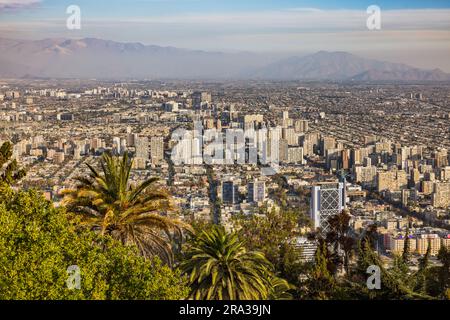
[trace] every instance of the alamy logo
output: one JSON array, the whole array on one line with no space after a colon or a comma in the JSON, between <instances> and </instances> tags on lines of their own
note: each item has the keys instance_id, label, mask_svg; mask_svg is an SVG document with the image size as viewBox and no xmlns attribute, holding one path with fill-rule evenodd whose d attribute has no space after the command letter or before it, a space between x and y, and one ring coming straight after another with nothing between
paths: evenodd
<instances>
[{"instance_id":1,"label":"alamy logo","mask_svg":"<svg viewBox=\"0 0 450 320\"><path fill-rule=\"evenodd\" d=\"M375 5L372 5L368 7L366 11L369 16L366 23L368 29L371 30L380 30L381 28L381 10L379 6Z\"/></svg>"},{"instance_id":2,"label":"alamy logo","mask_svg":"<svg viewBox=\"0 0 450 320\"><path fill-rule=\"evenodd\" d=\"M370 265L372 266L369 266L366 272L370 275L367 280L366 284L368 289L371 290L377 289L377 290L381 289L381 270L379 266L375 265Z\"/></svg>"},{"instance_id":3,"label":"alamy logo","mask_svg":"<svg viewBox=\"0 0 450 320\"><path fill-rule=\"evenodd\" d=\"M66 281L67 286L69 290L73 290L75 289L80 290L81 288L81 272L80 268L76 265L73 265L68 267L66 271L68 275L68 277Z\"/></svg>"},{"instance_id":4,"label":"alamy logo","mask_svg":"<svg viewBox=\"0 0 450 320\"><path fill-rule=\"evenodd\" d=\"M177 143L172 150L171 159L175 165L180 165L184 164L193 165L200 165L204 164L213 165L237 165L252 164L261 166L262 175L272 175L278 173L280 158L280 151L281 127L265 128L257 130L253 129L227 129L224 133L222 130L212 129L204 130L202 123L199 121L195 121L193 130L177 129L172 134L172 140Z\"/></svg>"},{"instance_id":5,"label":"alamy logo","mask_svg":"<svg viewBox=\"0 0 450 320\"><path fill-rule=\"evenodd\" d=\"M67 19L66 22L67 29L72 30L80 30L81 28L81 10L79 6L75 5L71 5L66 9L66 13L70 15Z\"/></svg>"}]
</instances>

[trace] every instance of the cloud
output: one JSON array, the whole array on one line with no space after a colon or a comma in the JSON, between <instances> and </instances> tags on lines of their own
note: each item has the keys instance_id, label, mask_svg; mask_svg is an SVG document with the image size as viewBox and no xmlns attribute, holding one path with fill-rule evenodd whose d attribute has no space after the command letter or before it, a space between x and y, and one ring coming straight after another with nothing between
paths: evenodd
<instances>
[{"instance_id":1,"label":"cloud","mask_svg":"<svg viewBox=\"0 0 450 320\"><path fill-rule=\"evenodd\" d=\"M0 0L0 11L7 10L13 10L20 9L28 7L33 6L41 2L41 0Z\"/></svg>"}]
</instances>

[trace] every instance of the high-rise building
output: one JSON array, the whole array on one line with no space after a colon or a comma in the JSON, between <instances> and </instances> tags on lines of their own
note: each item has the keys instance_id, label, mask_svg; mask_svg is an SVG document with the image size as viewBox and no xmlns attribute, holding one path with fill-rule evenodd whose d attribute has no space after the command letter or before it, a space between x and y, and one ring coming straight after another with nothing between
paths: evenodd
<instances>
[{"instance_id":1,"label":"high-rise building","mask_svg":"<svg viewBox=\"0 0 450 320\"><path fill-rule=\"evenodd\" d=\"M450 206L450 182L436 182L434 185L434 191L432 195L432 203L434 207L440 207L444 208Z\"/></svg>"},{"instance_id":2,"label":"high-rise building","mask_svg":"<svg viewBox=\"0 0 450 320\"><path fill-rule=\"evenodd\" d=\"M326 156L328 150L331 149L335 149L336 142L335 138L331 137L323 137L321 141L321 154L322 156Z\"/></svg>"},{"instance_id":3,"label":"high-rise building","mask_svg":"<svg viewBox=\"0 0 450 320\"><path fill-rule=\"evenodd\" d=\"M235 184L234 181L225 181L223 182L222 183L222 202L225 204L234 204L238 202L238 185Z\"/></svg>"},{"instance_id":4,"label":"high-rise building","mask_svg":"<svg viewBox=\"0 0 450 320\"><path fill-rule=\"evenodd\" d=\"M164 141L163 137L152 137L151 140L151 155L152 163L154 164L158 164L164 157Z\"/></svg>"},{"instance_id":5,"label":"high-rise building","mask_svg":"<svg viewBox=\"0 0 450 320\"><path fill-rule=\"evenodd\" d=\"M313 220L315 228L320 228L323 233L328 232L330 227L328 222L329 218L339 213L346 208L345 184L342 182L325 182L313 186L311 191L310 210L311 219Z\"/></svg>"},{"instance_id":6,"label":"high-rise building","mask_svg":"<svg viewBox=\"0 0 450 320\"><path fill-rule=\"evenodd\" d=\"M308 120L296 120L294 124L295 131L298 133L306 133L308 131L309 127L309 125Z\"/></svg>"},{"instance_id":7,"label":"high-rise building","mask_svg":"<svg viewBox=\"0 0 450 320\"><path fill-rule=\"evenodd\" d=\"M136 158L140 158L145 160L144 161L148 160L149 158L149 142L147 137L136 137L135 140Z\"/></svg>"},{"instance_id":8,"label":"high-rise building","mask_svg":"<svg viewBox=\"0 0 450 320\"><path fill-rule=\"evenodd\" d=\"M355 181L359 183L363 186L367 188L371 189L376 187L376 182L377 170L375 166L366 167L360 166L355 166L354 169L355 177Z\"/></svg>"},{"instance_id":9,"label":"high-rise building","mask_svg":"<svg viewBox=\"0 0 450 320\"><path fill-rule=\"evenodd\" d=\"M403 189L407 188L408 181L406 172L402 170L389 170L391 171L379 172L377 174L377 188L378 192L387 190L392 191L399 191Z\"/></svg>"},{"instance_id":10,"label":"high-rise building","mask_svg":"<svg viewBox=\"0 0 450 320\"><path fill-rule=\"evenodd\" d=\"M251 203L256 203L265 201L266 196L265 187L265 182L263 181L254 180L254 181L249 183L248 186L248 202Z\"/></svg>"},{"instance_id":11,"label":"high-rise building","mask_svg":"<svg viewBox=\"0 0 450 320\"><path fill-rule=\"evenodd\" d=\"M288 149L288 141L285 139L280 139L279 142L279 161L282 162L288 162L288 156L289 158Z\"/></svg>"},{"instance_id":12,"label":"high-rise building","mask_svg":"<svg viewBox=\"0 0 450 320\"><path fill-rule=\"evenodd\" d=\"M298 146L299 141L298 136L298 134L296 133L294 128L283 128L282 131L282 138L287 140L289 146Z\"/></svg>"},{"instance_id":13,"label":"high-rise building","mask_svg":"<svg viewBox=\"0 0 450 320\"><path fill-rule=\"evenodd\" d=\"M289 147L288 150L288 163L295 163L302 164L304 163L303 156L303 148L301 147Z\"/></svg>"},{"instance_id":14,"label":"high-rise building","mask_svg":"<svg viewBox=\"0 0 450 320\"><path fill-rule=\"evenodd\" d=\"M210 105L212 101L211 94L206 92L194 92L192 95L193 107L198 110L203 108L206 105Z\"/></svg>"}]
</instances>

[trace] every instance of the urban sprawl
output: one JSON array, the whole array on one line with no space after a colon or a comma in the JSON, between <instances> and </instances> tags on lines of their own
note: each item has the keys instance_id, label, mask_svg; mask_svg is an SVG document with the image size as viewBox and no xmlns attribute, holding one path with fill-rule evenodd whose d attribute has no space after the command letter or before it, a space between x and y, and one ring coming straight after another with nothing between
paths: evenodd
<instances>
[{"instance_id":1,"label":"urban sprawl","mask_svg":"<svg viewBox=\"0 0 450 320\"><path fill-rule=\"evenodd\" d=\"M186 221L197 220L218 223L230 230L235 229L237 218L262 214L261 207L276 211L281 202L304 215L305 219L298 227L297 246L306 262L313 259L317 244L307 234L313 231L327 232L329 218L345 209L350 213L351 235L357 239L368 226L376 225L376 248L387 264L392 263L393 257L404 250L405 237L409 238L413 269L431 245L431 262L438 263L436 256L442 246L450 247L450 92L448 86L433 84L422 85L321 83L145 81L112 82L84 81L17 80L0 82L0 142L11 141L14 145L13 157L26 169L27 175L16 188L40 188L47 199L58 205L62 199L61 191L76 186L75 178L90 172L86 163L97 167L101 155L106 151L119 156L128 151L133 157L132 183L137 183L153 176L160 177L160 184L170 191L178 209L171 214Z\"/></svg>"}]
</instances>

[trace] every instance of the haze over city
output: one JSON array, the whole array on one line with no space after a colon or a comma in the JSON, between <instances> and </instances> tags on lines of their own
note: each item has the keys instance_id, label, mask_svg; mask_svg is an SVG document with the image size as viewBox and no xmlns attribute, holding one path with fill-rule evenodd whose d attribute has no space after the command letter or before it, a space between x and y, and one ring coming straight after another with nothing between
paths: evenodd
<instances>
[{"instance_id":1,"label":"haze over city","mask_svg":"<svg viewBox=\"0 0 450 320\"><path fill-rule=\"evenodd\" d=\"M147 45L170 46L195 50L227 52L240 52L245 51L268 54L272 57L302 56L320 51L346 51L363 57L385 61L405 63L417 68L432 69L438 68L450 73L450 65L447 58L450 47L450 6L448 1L379 1L375 3L368 1L294 1L290 0L276 1L212 1L204 0L136 1L80 1L76 2L48 0L3 0L0 4L0 37L5 38L38 40L48 38L96 38L121 42L139 42ZM67 18L66 9L71 4L77 4L81 10L82 30L69 30L65 27ZM368 30L366 26L367 15L366 8L374 3L381 8L381 30Z\"/></svg>"}]
</instances>

